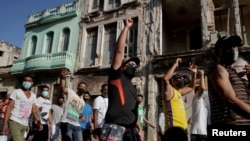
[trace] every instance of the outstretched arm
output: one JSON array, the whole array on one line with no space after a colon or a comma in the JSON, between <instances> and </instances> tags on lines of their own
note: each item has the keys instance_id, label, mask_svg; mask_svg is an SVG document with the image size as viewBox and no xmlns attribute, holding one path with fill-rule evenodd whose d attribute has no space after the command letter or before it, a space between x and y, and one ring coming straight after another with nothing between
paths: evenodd
<instances>
[{"instance_id":1,"label":"outstretched arm","mask_svg":"<svg viewBox=\"0 0 250 141\"><path fill-rule=\"evenodd\" d=\"M197 70L197 65L196 67L195 63L190 63L189 70L192 71L192 78L191 82L188 87L183 87L185 88L180 89L181 95L183 96L187 94L188 94L194 90L196 82Z\"/></svg>"},{"instance_id":2,"label":"outstretched arm","mask_svg":"<svg viewBox=\"0 0 250 141\"><path fill-rule=\"evenodd\" d=\"M68 94L68 89L65 85L65 81L66 83L65 79L66 75L70 72L69 71L68 69L63 69L61 70L60 79L60 84L62 91L64 94Z\"/></svg>"},{"instance_id":3,"label":"outstretched arm","mask_svg":"<svg viewBox=\"0 0 250 141\"><path fill-rule=\"evenodd\" d=\"M198 70L198 71L200 75L200 82L199 89L197 95L198 93L198 98L202 98L201 97L205 89L205 85L204 74L204 70Z\"/></svg>"},{"instance_id":4,"label":"outstretched arm","mask_svg":"<svg viewBox=\"0 0 250 141\"><path fill-rule=\"evenodd\" d=\"M120 35L117 42L114 56L112 66L113 69L115 70L119 69L122 63L123 55L124 57L124 52L125 44L129 28L132 26L133 22L134 21L130 18L128 18L127 20L126 18L125 24L126 22L125 26L120 34Z\"/></svg>"},{"instance_id":5,"label":"outstretched arm","mask_svg":"<svg viewBox=\"0 0 250 141\"><path fill-rule=\"evenodd\" d=\"M182 60L181 58L177 58L175 62L169 70L165 73L164 78L164 86L165 84L164 88L165 86L164 94L163 96L164 100L170 100L172 98L173 94L173 89L171 85L170 84L170 80L175 70L179 65L180 62L181 64Z\"/></svg>"}]
</instances>

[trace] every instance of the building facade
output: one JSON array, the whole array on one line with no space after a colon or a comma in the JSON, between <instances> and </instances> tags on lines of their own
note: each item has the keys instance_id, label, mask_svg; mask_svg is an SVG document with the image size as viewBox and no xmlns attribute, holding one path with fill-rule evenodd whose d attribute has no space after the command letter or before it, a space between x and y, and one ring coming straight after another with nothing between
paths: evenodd
<instances>
[{"instance_id":1,"label":"building facade","mask_svg":"<svg viewBox=\"0 0 250 141\"><path fill-rule=\"evenodd\" d=\"M0 43L0 61L1 59L0 68L0 98L2 97L12 90L13 90L14 86L13 87L12 82L14 82L15 78L11 75L11 68L14 60L15 60L19 59L21 51L21 48L20 48L9 43L5 41L1 40Z\"/></svg>"},{"instance_id":2,"label":"building facade","mask_svg":"<svg viewBox=\"0 0 250 141\"><path fill-rule=\"evenodd\" d=\"M78 51L79 34L80 28L79 24L81 20L81 13L79 9L80 1L72 1L71 3L63 4L57 7L53 8L49 8L37 13L34 13L29 16L26 24L25 25L25 32L22 50L20 58L14 62L10 72L20 78L24 74L33 74L35 79L34 83L33 91L39 95L41 91L41 86L46 85L50 87L50 95L53 103L55 103L60 96L61 96L58 77L59 77L61 68L68 68L72 72L74 72L75 65L76 59L76 55Z\"/></svg>"},{"instance_id":3,"label":"building facade","mask_svg":"<svg viewBox=\"0 0 250 141\"><path fill-rule=\"evenodd\" d=\"M12 76L20 77L24 74L31 73L35 76L35 83L34 91L39 95L41 85L47 85L51 87L51 98L54 103L60 94L59 83L58 79L61 68L68 68L71 72L71 76L67 78L70 86L75 90L80 81L87 82L89 91L93 95L99 95L102 83L107 83L108 72L112 60L116 42L121 31L124 25L124 19L131 17L135 21L129 32L125 50L124 57L130 56L136 56L140 58L141 63L136 76L132 81L138 93L143 94L145 98L144 105L146 110L145 117L154 124L157 125L158 114L161 109L162 78L164 74L170 67L177 57L183 58L183 63L177 70L185 72L190 60L195 61L199 67L206 69L206 65L210 63L209 58L208 49L213 47L217 39L217 34L223 32L240 35L244 42L245 46L242 53L249 54L248 42L250 41L250 20L249 18L250 14L249 1L245 0L240 1L236 0L180 0L176 1L160 0L73 0L72 3L62 5L56 8L51 8L35 14L30 15L25 26L26 31L20 59L14 61L11 71ZM147 126L146 133L146 141L157 141L157 130ZM193 95L189 97L185 97L186 102L187 118L191 115L190 103Z\"/></svg>"}]
</instances>

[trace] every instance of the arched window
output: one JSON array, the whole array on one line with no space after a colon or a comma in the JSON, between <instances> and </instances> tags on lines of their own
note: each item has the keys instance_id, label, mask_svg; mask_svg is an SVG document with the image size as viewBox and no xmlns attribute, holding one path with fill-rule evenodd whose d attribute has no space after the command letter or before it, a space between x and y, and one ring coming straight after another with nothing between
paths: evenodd
<instances>
[{"instance_id":1,"label":"arched window","mask_svg":"<svg viewBox=\"0 0 250 141\"><path fill-rule=\"evenodd\" d=\"M36 48L37 44L37 37L36 36L32 36L31 47L31 55L35 55Z\"/></svg>"},{"instance_id":2,"label":"arched window","mask_svg":"<svg viewBox=\"0 0 250 141\"><path fill-rule=\"evenodd\" d=\"M69 42L70 32L69 28L65 28L63 31L63 35L61 36L63 36L62 41L62 51L67 51L68 50Z\"/></svg>"},{"instance_id":3,"label":"arched window","mask_svg":"<svg viewBox=\"0 0 250 141\"><path fill-rule=\"evenodd\" d=\"M54 36L54 32L48 32L47 35L46 47L46 51L47 53L51 53L52 51L53 40Z\"/></svg>"}]
</instances>

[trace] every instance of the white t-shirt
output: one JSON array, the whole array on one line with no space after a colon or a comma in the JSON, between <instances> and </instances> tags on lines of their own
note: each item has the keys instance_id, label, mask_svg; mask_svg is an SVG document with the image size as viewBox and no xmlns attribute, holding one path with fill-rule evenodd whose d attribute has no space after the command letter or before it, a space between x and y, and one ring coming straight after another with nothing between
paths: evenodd
<instances>
[{"instance_id":1,"label":"white t-shirt","mask_svg":"<svg viewBox=\"0 0 250 141\"><path fill-rule=\"evenodd\" d=\"M60 122L68 123L76 126L80 126L79 122L79 118L80 114L82 111L82 109L85 103L73 90L68 88L68 93L65 98L66 102L65 101L64 112L62 117L62 121Z\"/></svg>"},{"instance_id":2,"label":"white t-shirt","mask_svg":"<svg viewBox=\"0 0 250 141\"><path fill-rule=\"evenodd\" d=\"M51 101L48 99L46 99L42 97L38 97L37 100L37 104L39 107L39 113L40 119L42 124L48 124L48 119L51 108Z\"/></svg>"},{"instance_id":3,"label":"white t-shirt","mask_svg":"<svg viewBox=\"0 0 250 141\"><path fill-rule=\"evenodd\" d=\"M197 94L193 97L192 106L192 116L191 131L190 129L191 134L207 135L207 119L208 113L206 108L205 105L204 101L202 97L198 99L198 95Z\"/></svg>"},{"instance_id":4,"label":"white t-shirt","mask_svg":"<svg viewBox=\"0 0 250 141\"><path fill-rule=\"evenodd\" d=\"M35 94L31 92L31 95L28 99L22 89L16 89L11 93L10 98L11 99L15 101L14 104L13 110L11 112L10 119L19 123L25 126L28 126L28 123L30 115L32 111L32 105L36 103L36 96Z\"/></svg>"},{"instance_id":5,"label":"white t-shirt","mask_svg":"<svg viewBox=\"0 0 250 141\"><path fill-rule=\"evenodd\" d=\"M101 96L99 96L94 100L93 109L99 110L98 111L98 117L97 121L98 125L98 128L102 128L102 127L104 123L105 116L108 108L108 98L105 98Z\"/></svg>"}]
</instances>

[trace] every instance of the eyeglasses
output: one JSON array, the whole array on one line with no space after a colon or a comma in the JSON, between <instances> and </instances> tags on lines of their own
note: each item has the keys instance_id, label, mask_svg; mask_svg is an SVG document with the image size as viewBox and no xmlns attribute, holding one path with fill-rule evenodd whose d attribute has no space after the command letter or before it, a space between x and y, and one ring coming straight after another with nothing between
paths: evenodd
<instances>
[{"instance_id":1,"label":"eyeglasses","mask_svg":"<svg viewBox=\"0 0 250 141\"><path fill-rule=\"evenodd\" d=\"M137 66L137 64L135 62L131 61L127 63L129 64L128 65L131 67L136 68Z\"/></svg>"}]
</instances>

